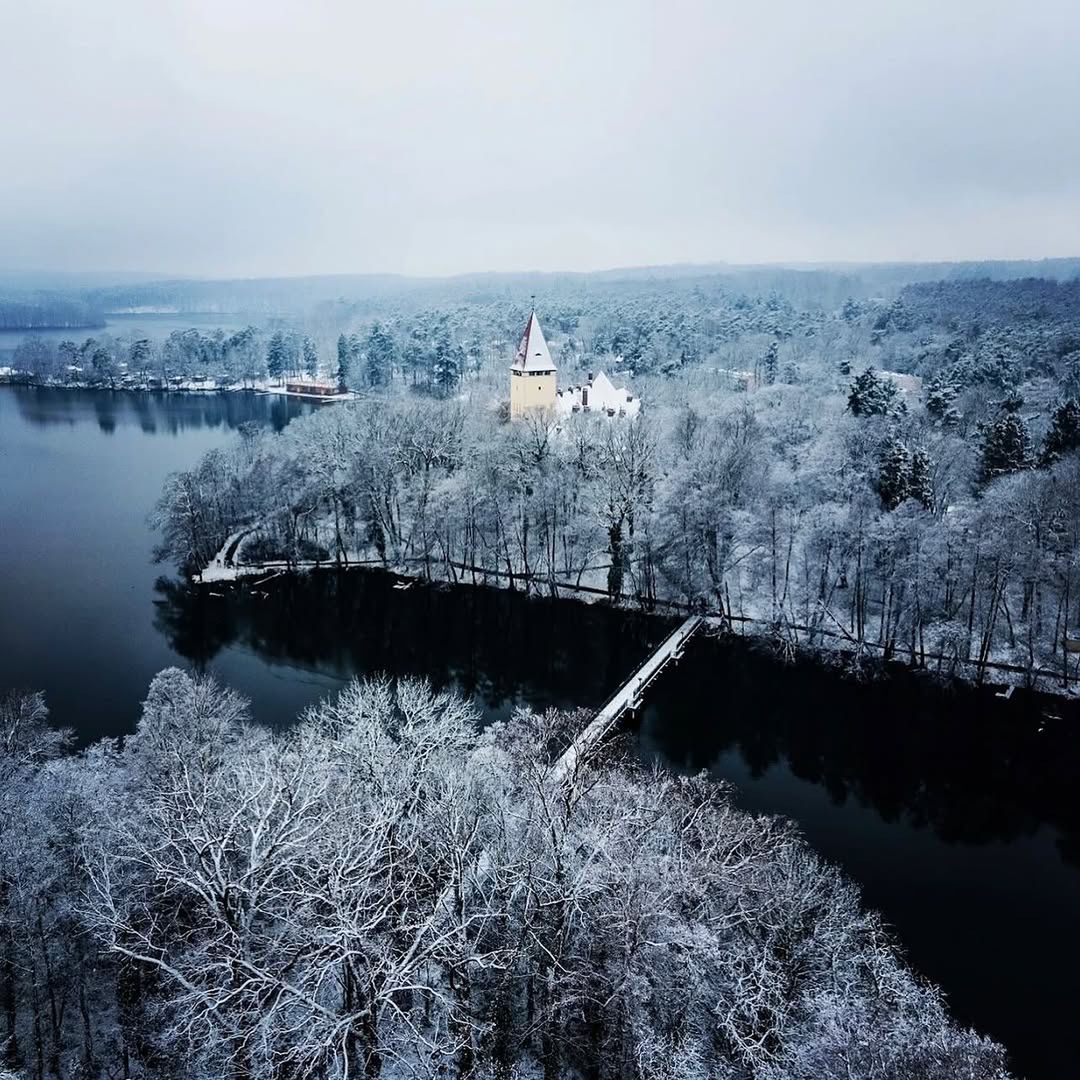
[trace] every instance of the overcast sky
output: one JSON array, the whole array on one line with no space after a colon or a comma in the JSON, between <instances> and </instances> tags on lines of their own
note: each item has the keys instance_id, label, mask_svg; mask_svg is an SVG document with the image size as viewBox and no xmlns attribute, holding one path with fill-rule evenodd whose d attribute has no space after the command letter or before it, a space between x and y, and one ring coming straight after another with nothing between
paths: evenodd
<instances>
[{"instance_id":1,"label":"overcast sky","mask_svg":"<svg viewBox=\"0 0 1080 1080\"><path fill-rule=\"evenodd\" d=\"M0 0L0 268L126 269L214 275L389 271L427 274L492 269L582 269L688 261L923 260L1080 255L1080 3L1075 0L568 0L424 2L413 0Z\"/></svg>"}]
</instances>

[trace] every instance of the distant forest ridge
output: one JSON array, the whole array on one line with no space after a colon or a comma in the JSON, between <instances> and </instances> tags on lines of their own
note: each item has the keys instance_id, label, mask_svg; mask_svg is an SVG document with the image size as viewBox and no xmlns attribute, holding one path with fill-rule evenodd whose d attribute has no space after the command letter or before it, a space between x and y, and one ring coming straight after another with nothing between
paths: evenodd
<instances>
[{"instance_id":1,"label":"distant forest ridge","mask_svg":"<svg viewBox=\"0 0 1080 1080\"><path fill-rule=\"evenodd\" d=\"M1026 261L994 261L951 263L813 264L740 265L718 264L619 268L594 272L478 273L439 278L380 274L349 274L247 279L162 279L131 274L43 274L0 273L0 329L29 330L102 327L107 314L298 314L323 305L348 304L357 316L393 301L405 306L468 302L520 301L524 295L565 300L574 295L669 291L718 290L755 297L779 295L797 308L833 310L848 300L894 300L901 295L917 304L921 295L916 287L959 282L1030 280L1080 282L1080 257ZM1071 292L1060 292L1059 299L1074 304Z\"/></svg>"},{"instance_id":2,"label":"distant forest ridge","mask_svg":"<svg viewBox=\"0 0 1080 1080\"><path fill-rule=\"evenodd\" d=\"M0 330L23 330L27 331L74 328L99 328L105 325L104 312L100 306L89 300L76 296L42 292L29 292L21 295L7 296L0 295Z\"/></svg>"}]
</instances>

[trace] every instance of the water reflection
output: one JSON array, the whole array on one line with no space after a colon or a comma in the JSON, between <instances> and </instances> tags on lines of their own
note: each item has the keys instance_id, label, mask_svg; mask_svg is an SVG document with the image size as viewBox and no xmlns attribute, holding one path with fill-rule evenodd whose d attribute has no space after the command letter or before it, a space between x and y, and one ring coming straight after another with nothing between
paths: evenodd
<instances>
[{"instance_id":1,"label":"water reflection","mask_svg":"<svg viewBox=\"0 0 1080 1080\"><path fill-rule=\"evenodd\" d=\"M381 672L429 677L439 685L453 686L477 701L488 720L507 716L516 704L528 702L532 707L598 705L669 630L668 622L597 605L529 599L520 594L466 587L395 587L395 578L378 572L354 570L340 575L328 572L295 579L279 579L264 587L215 592L163 578L156 583L155 626L175 651L200 668L210 667L225 648L249 649L267 663L305 669L341 679ZM255 714L266 723L288 724L295 715L262 701ZM258 687L239 687L246 693L258 693Z\"/></svg>"},{"instance_id":2,"label":"water reflection","mask_svg":"<svg viewBox=\"0 0 1080 1080\"><path fill-rule=\"evenodd\" d=\"M1056 1078L1075 1074L1074 1050L1068 1036L1080 999L1074 977L1080 965L1080 802L1075 798L1080 769L1077 704L1017 692L1007 703L988 690L939 686L903 671L877 683L854 683L814 664L785 666L742 641L692 643L677 673L659 682L641 719L639 753L685 771L704 769L735 784L741 804L754 812L780 813L795 820L813 847L859 882L867 902L894 925L914 966L944 988L959 1019L1003 1041L1020 1076Z\"/></svg>"},{"instance_id":3,"label":"water reflection","mask_svg":"<svg viewBox=\"0 0 1080 1080\"><path fill-rule=\"evenodd\" d=\"M83 741L132 730L140 702L154 673L178 659L162 636L151 630L153 585L162 570L151 561L156 539L147 522L170 471L193 468L207 451L229 444L245 426L282 428L292 416L311 412L317 405L250 393L210 394L143 393L53 389L0 385L0 688L28 685L46 692L55 723L76 726Z\"/></svg>"},{"instance_id":4,"label":"water reflection","mask_svg":"<svg viewBox=\"0 0 1080 1080\"><path fill-rule=\"evenodd\" d=\"M642 746L687 769L710 768L734 753L742 760L750 780L760 780L772 768L782 765L798 780L824 788L836 807L849 801L874 810L883 821L930 829L949 844L985 844L1032 836L1043 825L1054 827L1062 855L1077 863L1080 811L1073 787L1080 775L1079 704L1018 691L1008 702L996 697L991 689L939 684L900 669L885 679L858 684L812 662L781 667L773 657L743 641L698 641L688 652L681 672L658 687L642 720Z\"/></svg>"},{"instance_id":5,"label":"water reflection","mask_svg":"<svg viewBox=\"0 0 1080 1080\"><path fill-rule=\"evenodd\" d=\"M102 433L111 434L120 426L133 423L147 434L164 433L172 435L205 428L234 429L246 422L281 430L295 417L312 410L311 404L280 396L245 392L211 393L201 392L179 393L173 392L93 391L36 387L12 387L11 391L21 418L34 426L74 425L84 421L94 421Z\"/></svg>"}]
</instances>

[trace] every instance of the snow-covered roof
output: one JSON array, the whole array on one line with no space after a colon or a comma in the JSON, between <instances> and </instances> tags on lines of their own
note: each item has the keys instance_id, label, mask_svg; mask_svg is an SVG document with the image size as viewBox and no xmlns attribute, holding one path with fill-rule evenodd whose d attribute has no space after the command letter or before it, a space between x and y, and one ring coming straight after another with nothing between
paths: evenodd
<instances>
[{"instance_id":1,"label":"snow-covered roof","mask_svg":"<svg viewBox=\"0 0 1080 1080\"><path fill-rule=\"evenodd\" d=\"M591 388L595 396L605 402L612 398L616 393L615 387L601 370L591 382ZM625 394L625 389L621 392Z\"/></svg>"},{"instance_id":2,"label":"snow-covered roof","mask_svg":"<svg viewBox=\"0 0 1080 1080\"><path fill-rule=\"evenodd\" d=\"M617 415L631 417L638 415L641 409L641 402L625 386L617 388L604 373L600 372L593 377L591 373L586 384L556 391L556 411L562 413L581 411L597 414L605 413L611 416Z\"/></svg>"},{"instance_id":3,"label":"snow-covered roof","mask_svg":"<svg viewBox=\"0 0 1080 1080\"><path fill-rule=\"evenodd\" d=\"M512 363L512 369L527 372L540 372L555 371L555 366L535 312L532 311Z\"/></svg>"}]
</instances>

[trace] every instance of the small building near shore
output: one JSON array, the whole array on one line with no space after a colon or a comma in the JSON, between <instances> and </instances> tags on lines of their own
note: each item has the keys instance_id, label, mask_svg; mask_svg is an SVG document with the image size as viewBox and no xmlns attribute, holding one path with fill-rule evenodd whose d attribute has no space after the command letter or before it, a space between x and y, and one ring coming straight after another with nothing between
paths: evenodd
<instances>
[{"instance_id":1,"label":"small building near shore","mask_svg":"<svg viewBox=\"0 0 1080 1080\"><path fill-rule=\"evenodd\" d=\"M285 384L285 390L287 394L307 395L321 397L338 396L341 392L340 388L334 383L320 380L304 379L287 380Z\"/></svg>"}]
</instances>

